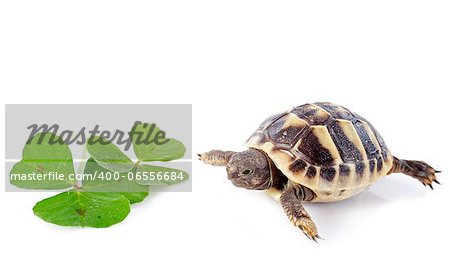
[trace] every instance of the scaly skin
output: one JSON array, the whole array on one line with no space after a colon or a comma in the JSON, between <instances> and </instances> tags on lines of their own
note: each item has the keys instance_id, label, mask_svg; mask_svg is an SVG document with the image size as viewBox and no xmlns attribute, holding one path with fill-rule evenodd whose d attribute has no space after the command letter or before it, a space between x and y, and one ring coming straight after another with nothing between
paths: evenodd
<instances>
[{"instance_id":1,"label":"scaly skin","mask_svg":"<svg viewBox=\"0 0 450 268\"><path fill-rule=\"evenodd\" d=\"M284 190L281 196L280 200L283 208L290 221L297 227L300 228L305 235L316 242L318 238L322 238L318 234L316 226L312 220L310 216L306 211L302 205L302 202L306 200L310 200L315 197L313 192L307 188L303 186L299 185L291 184Z\"/></svg>"},{"instance_id":2,"label":"scaly skin","mask_svg":"<svg viewBox=\"0 0 450 268\"><path fill-rule=\"evenodd\" d=\"M440 184L436 178L436 174L441 172L436 170L426 163L422 161L406 160L399 159L394 156L394 161L392 169L390 170L388 174L395 173L402 173L410 176L420 181L424 186L428 186L433 190L433 182Z\"/></svg>"},{"instance_id":3,"label":"scaly skin","mask_svg":"<svg viewBox=\"0 0 450 268\"><path fill-rule=\"evenodd\" d=\"M212 150L206 153L198 154L199 160L203 161L204 163L216 166L226 166L228 162L231 157L235 152L230 151Z\"/></svg>"}]
</instances>

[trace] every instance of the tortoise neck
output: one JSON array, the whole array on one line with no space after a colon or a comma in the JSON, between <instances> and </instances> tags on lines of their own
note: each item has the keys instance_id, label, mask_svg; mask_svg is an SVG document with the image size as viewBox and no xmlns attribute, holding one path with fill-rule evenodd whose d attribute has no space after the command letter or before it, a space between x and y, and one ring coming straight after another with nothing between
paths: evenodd
<instances>
[{"instance_id":1,"label":"tortoise neck","mask_svg":"<svg viewBox=\"0 0 450 268\"><path fill-rule=\"evenodd\" d=\"M263 189L277 188L276 189L280 190L284 189L284 188L288 181L288 178L279 170L275 164L268 155L264 152L260 150L257 150L260 152L265 156L268 163L269 169L269 176L270 183L267 184L267 188Z\"/></svg>"}]
</instances>

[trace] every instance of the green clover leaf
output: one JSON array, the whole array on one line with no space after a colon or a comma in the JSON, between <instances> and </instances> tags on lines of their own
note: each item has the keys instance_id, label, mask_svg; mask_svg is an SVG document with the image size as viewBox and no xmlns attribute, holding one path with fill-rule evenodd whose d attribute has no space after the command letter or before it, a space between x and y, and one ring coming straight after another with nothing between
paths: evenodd
<instances>
[{"instance_id":1,"label":"green clover leaf","mask_svg":"<svg viewBox=\"0 0 450 268\"><path fill-rule=\"evenodd\" d=\"M98 136L94 136L89 139L87 145L87 149L92 158L101 166L106 169L111 171L120 172L126 172L132 170L134 166L133 162L114 144L109 141Z\"/></svg>"},{"instance_id":2,"label":"green clover leaf","mask_svg":"<svg viewBox=\"0 0 450 268\"><path fill-rule=\"evenodd\" d=\"M45 221L62 226L77 226L103 228L111 226L124 220L130 212L130 203L128 199L121 194L113 193L105 193L83 192L75 190L71 190L43 200L39 202L34 206L33 210L36 215Z\"/></svg>"},{"instance_id":3,"label":"green clover leaf","mask_svg":"<svg viewBox=\"0 0 450 268\"><path fill-rule=\"evenodd\" d=\"M65 189L73 186L75 182L75 178L73 176L75 173L73 165L72 155L68 145L63 142L60 137L48 132L43 133L39 133L29 140L23 149L22 160L14 165L10 174L10 183L20 188L31 189ZM56 179L46 176L52 174L62 176ZM31 175L36 179L30 179Z\"/></svg>"},{"instance_id":4,"label":"green clover leaf","mask_svg":"<svg viewBox=\"0 0 450 268\"><path fill-rule=\"evenodd\" d=\"M183 144L183 143L175 139L171 138L165 143L159 145L154 141L159 139L158 138L157 134L163 132L155 125L151 125L147 123L140 123L134 125L134 131L132 131L130 136L132 140L133 149L138 159L143 162L158 161L169 161L181 158L185 155L186 149ZM148 144L144 143L144 139Z\"/></svg>"},{"instance_id":5,"label":"green clover leaf","mask_svg":"<svg viewBox=\"0 0 450 268\"><path fill-rule=\"evenodd\" d=\"M144 185L139 184L133 180L136 169L123 173L116 173L108 170L102 167L91 157L86 163L84 170L84 174L90 176L85 176L82 182L82 191L87 192L115 192L124 196L129 200L131 204L143 201L149 195L149 187Z\"/></svg>"}]
</instances>

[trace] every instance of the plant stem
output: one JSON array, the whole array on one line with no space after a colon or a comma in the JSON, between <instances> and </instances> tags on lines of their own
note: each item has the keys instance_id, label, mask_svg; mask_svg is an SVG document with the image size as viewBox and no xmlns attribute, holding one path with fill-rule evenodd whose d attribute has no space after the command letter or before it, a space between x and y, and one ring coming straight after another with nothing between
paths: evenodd
<instances>
[{"instance_id":1,"label":"plant stem","mask_svg":"<svg viewBox=\"0 0 450 268\"><path fill-rule=\"evenodd\" d=\"M86 164L88 155L87 152L87 148L88 147L84 146L82 148L82 153L80 161L76 174L81 174L84 172L84 168ZM77 183L75 189L81 189L82 187L82 180L77 180Z\"/></svg>"}]
</instances>

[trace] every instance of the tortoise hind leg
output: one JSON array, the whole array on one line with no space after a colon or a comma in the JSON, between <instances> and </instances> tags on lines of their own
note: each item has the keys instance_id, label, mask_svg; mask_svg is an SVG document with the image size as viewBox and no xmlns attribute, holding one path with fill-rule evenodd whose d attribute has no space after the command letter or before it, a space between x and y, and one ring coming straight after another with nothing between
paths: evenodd
<instances>
[{"instance_id":1,"label":"tortoise hind leg","mask_svg":"<svg viewBox=\"0 0 450 268\"><path fill-rule=\"evenodd\" d=\"M393 167L388 174L395 173L402 173L412 177L419 180L423 184L433 189L432 183L434 182L440 184L436 178L436 174L441 172L436 170L426 163L422 161L406 160L399 159L394 157Z\"/></svg>"},{"instance_id":2,"label":"tortoise hind leg","mask_svg":"<svg viewBox=\"0 0 450 268\"><path fill-rule=\"evenodd\" d=\"M310 200L314 198L315 194L309 189L300 185L295 184L291 184L283 191L281 196L280 201L284 210L286 214L290 220L295 226L300 228L307 237L317 242L317 238L321 238L318 234L316 226L309 215L306 211L302 205L302 201Z\"/></svg>"}]
</instances>

